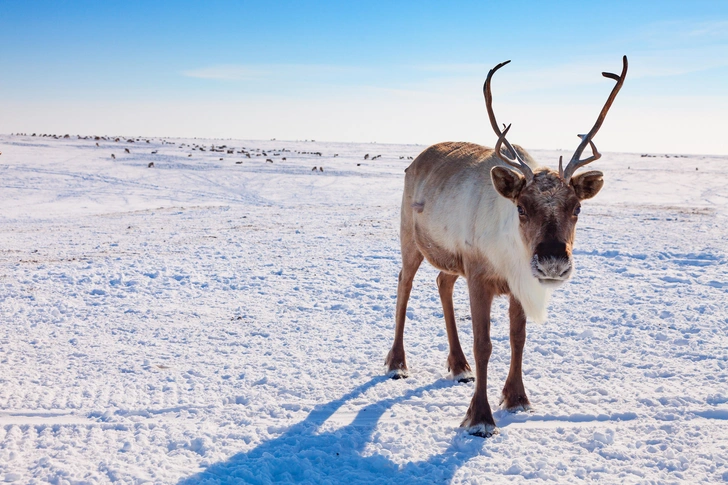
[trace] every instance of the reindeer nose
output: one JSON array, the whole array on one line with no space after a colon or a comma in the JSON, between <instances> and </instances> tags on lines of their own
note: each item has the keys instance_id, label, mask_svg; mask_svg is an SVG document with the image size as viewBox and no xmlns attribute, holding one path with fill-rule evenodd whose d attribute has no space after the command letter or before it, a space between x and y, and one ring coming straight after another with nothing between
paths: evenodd
<instances>
[{"instance_id":1,"label":"reindeer nose","mask_svg":"<svg viewBox=\"0 0 728 485\"><path fill-rule=\"evenodd\" d=\"M535 252L539 259L556 258L561 258L568 259L568 255L566 252L566 244L559 241L553 240L542 242L537 245Z\"/></svg>"}]
</instances>

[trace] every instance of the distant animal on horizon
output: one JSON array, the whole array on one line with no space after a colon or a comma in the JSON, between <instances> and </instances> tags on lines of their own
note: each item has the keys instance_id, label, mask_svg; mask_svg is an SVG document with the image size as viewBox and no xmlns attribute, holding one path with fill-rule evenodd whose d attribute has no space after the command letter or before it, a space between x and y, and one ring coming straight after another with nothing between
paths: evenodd
<instances>
[{"instance_id":1,"label":"distant animal on horizon","mask_svg":"<svg viewBox=\"0 0 728 485\"><path fill-rule=\"evenodd\" d=\"M492 300L499 295L509 295L511 361L509 373L502 391L501 404L508 411L530 410L530 403L522 381L522 363L527 317L537 322L545 322L549 299L553 291L571 277L574 271L572 251L582 201L594 197L603 186L603 172L591 171L575 174L576 170L602 157L593 141L626 78L628 63L624 55L621 75L602 73L616 83L591 130L580 138L580 143L565 169L560 156L558 171L537 164L522 147L510 144L506 138L511 124L500 130L492 106L491 82L493 75L510 60L497 65L488 73L483 90L490 123L497 137L495 149L464 142L439 143L424 150L406 169L402 201L400 234L402 263L397 290L394 342L385 360L387 372L394 379L408 377L403 339L407 307L414 277L424 258L440 271L436 281L442 305L449 346L448 367L454 381L471 381L474 377L459 342L452 298L454 285L459 276L466 277L470 302L476 367L475 391L461 426L474 435L488 437L497 431L487 396L487 369L492 350L490 331ZM591 148L592 156L580 159L587 146Z\"/></svg>"}]
</instances>

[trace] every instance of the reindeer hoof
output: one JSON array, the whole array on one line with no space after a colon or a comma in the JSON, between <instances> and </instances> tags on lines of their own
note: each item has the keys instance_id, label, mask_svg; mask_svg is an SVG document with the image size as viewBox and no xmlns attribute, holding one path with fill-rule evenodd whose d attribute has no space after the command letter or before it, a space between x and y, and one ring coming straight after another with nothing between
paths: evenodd
<instances>
[{"instance_id":1,"label":"reindeer hoof","mask_svg":"<svg viewBox=\"0 0 728 485\"><path fill-rule=\"evenodd\" d=\"M385 359L385 371L390 379L401 379L409 377L409 373L407 367L405 359L404 350L395 351L394 347L387 355Z\"/></svg>"},{"instance_id":2,"label":"reindeer hoof","mask_svg":"<svg viewBox=\"0 0 728 485\"><path fill-rule=\"evenodd\" d=\"M405 379L409 377L409 373L407 369L403 369L399 368L401 369L394 369L388 372L387 376L393 380Z\"/></svg>"},{"instance_id":3,"label":"reindeer hoof","mask_svg":"<svg viewBox=\"0 0 728 485\"><path fill-rule=\"evenodd\" d=\"M453 376L451 372L451 380L456 381L459 383L466 383L475 381L475 377L471 371L467 370Z\"/></svg>"},{"instance_id":4,"label":"reindeer hoof","mask_svg":"<svg viewBox=\"0 0 728 485\"><path fill-rule=\"evenodd\" d=\"M478 424L467 428L468 434L479 437L484 438L489 438L495 435L499 434L499 430L495 425L487 424Z\"/></svg>"}]
</instances>

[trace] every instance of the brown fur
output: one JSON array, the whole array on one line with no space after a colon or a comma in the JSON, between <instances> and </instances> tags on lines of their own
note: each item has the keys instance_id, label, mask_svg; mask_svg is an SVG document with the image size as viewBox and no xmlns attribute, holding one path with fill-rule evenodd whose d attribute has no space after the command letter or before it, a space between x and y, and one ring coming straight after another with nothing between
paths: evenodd
<instances>
[{"instance_id":1,"label":"brown fur","mask_svg":"<svg viewBox=\"0 0 728 485\"><path fill-rule=\"evenodd\" d=\"M415 222L413 234L414 241L417 248L425 248L424 251L420 249L421 252L430 264L444 272L455 275L464 275L464 269L462 254L450 252L438 246L436 242L429 238L426 231L420 227Z\"/></svg>"}]
</instances>

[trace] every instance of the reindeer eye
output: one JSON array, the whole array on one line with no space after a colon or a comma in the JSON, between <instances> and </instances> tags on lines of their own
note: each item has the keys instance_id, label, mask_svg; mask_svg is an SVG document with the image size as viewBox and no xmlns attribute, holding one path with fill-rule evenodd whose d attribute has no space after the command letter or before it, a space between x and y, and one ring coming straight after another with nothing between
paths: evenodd
<instances>
[{"instance_id":1,"label":"reindeer eye","mask_svg":"<svg viewBox=\"0 0 728 485\"><path fill-rule=\"evenodd\" d=\"M580 213L581 208L582 207L578 206L574 209L573 215L574 213L574 216L578 216Z\"/></svg>"},{"instance_id":2,"label":"reindeer eye","mask_svg":"<svg viewBox=\"0 0 728 485\"><path fill-rule=\"evenodd\" d=\"M526 215L525 210L521 207L523 206L518 205L517 208L519 216L524 216Z\"/></svg>"}]
</instances>

